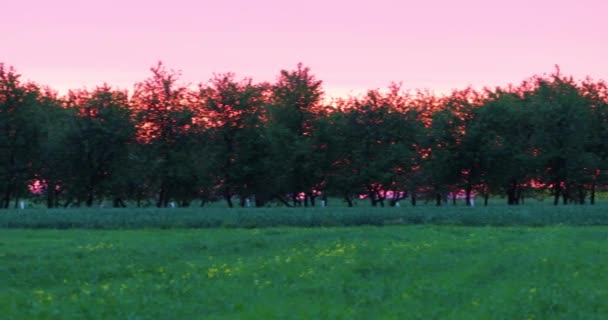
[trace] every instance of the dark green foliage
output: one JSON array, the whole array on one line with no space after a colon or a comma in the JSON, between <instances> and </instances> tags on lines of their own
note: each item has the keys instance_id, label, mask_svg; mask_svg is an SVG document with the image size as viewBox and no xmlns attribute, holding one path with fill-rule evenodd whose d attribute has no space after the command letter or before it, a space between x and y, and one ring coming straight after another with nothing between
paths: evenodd
<instances>
[{"instance_id":1,"label":"dark green foliage","mask_svg":"<svg viewBox=\"0 0 608 320\"><path fill-rule=\"evenodd\" d=\"M191 199L194 195L197 186L191 172L191 165L195 163L193 148L195 135L191 134L190 129L192 128L194 115L191 103L191 94L186 87L178 83L179 73L168 70L159 62L157 66L151 69L153 75L137 85L132 99L137 119L138 137L140 144L138 156L147 168L140 187L151 193L148 197L153 195L157 207L167 207L172 199L182 197Z\"/></svg>"},{"instance_id":2,"label":"dark green foliage","mask_svg":"<svg viewBox=\"0 0 608 320\"><path fill-rule=\"evenodd\" d=\"M386 192L390 191L397 195L393 202L409 193L414 196L418 187L415 177L422 160L418 148L421 144L424 127L417 110L413 109L400 94L400 88L394 85L386 95L377 91L369 91L364 98L344 101L340 108L328 117L332 127L331 133L327 134L328 138L327 152L331 154L332 166L330 166L329 190L337 195L343 196L349 201L361 194L366 194L374 207L378 204L383 205L386 198Z\"/></svg>"},{"instance_id":3,"label":"dark green foliage","mask_svg":"<svg viewBox=\"0 0 608 320\"><path fill-rule=\"evenodd\" d=\"M0 207L18 206L20 200L45 201L49 208L110 205L121 208L132 202L139 206L187 207L194 203L203 205L223 199L229 207L266 207L279 203L286 206L317 206L332 197L353 207L355 198L365 197L373 206L397 206L405 199L414 206L420 200L442 206L461 195L469 206L481 195L486 205L490 196L503 195L509 205L523 204L526 198L551 195L555 204L595 204L596 192L608 190L608 87L604 82L588 79L578 82L561 74L559 69L550 75L536 76L518 85L478 91L468 88L441 97L425 92L410 93L394 83L385 90L370 90L364 95L330 102L324 101L322 84L307 67L299 63L295 70L282 70L275 83L255 83L250 79L239 80L231 73L218 75L195 90L179 81L179 73L167 69L160 63L151 69L152 76L137 84L132 95L105 85L92 91L78 90L61 97L49 89L22 82L15 70L0 64ZM28 189L34 185L38 187L34 195Z\"/></svg>"},{"instance_id":4,"label":"dark green foliage","mask_svg":"<svg viewBox=\"0 0 608 320\"><path fill-rule=\"evenodd\" d=\"M199 113L205 116L207 150L208 154L205 160L210 164L208 170L213 173L212 181L218 188L219 193L224 197L229 207L233 207L232 197L238 195L241 207L245 205L246 199L251 196L255 197L257 207L262 207L271 198L273 190L269 187L274 180L272 169L271 147L267 125L263 119L267 118L267 114L264 96L267 91L267 84L256 85L250 80L236 81L233 74L217 75L208 86L201 87L199 95L201 102Z\"/></svg>"},{"instance_id":5,"label":"dark green foliage","mask_svg":"<svg viewBox=\"0 0 608 320\"><path fill-rule=\"evenodd\" d=\"M0 208L8 208L14 198L16 207L19 198L28 197L27 183L32 179L36 172L34 162L40 155L40 137L41 126L37 116L40 109L38 104L39 90L35 85L21 82L20 77L15 70L0 63Z\"/></svg>"},{"instance_id":6,"label":"dark green foliage","mask_svg":"<svg viewBox=\"0 0 608 320\"><path fill-rule=\"evenodd\" d=\"M270 138L274 181L278 189L275 193L290 194L294 207L302 204L299 195L304 194L304 204L307 205L309 200L314 207L316 191L322 188L323 174L315 170L320 166L317 145L315 145L315 121L321 115L322 81L316 79L311 73L309 68L305 67L300 63L294 71L281 70L277 83L271 87L269 117L268 121Z\"/></svg>"},{"instance_id":7,"label":"dark green foliage","mask_svg":"<svg viewBox=\"0 0 608 320\"><path fill-rule=\"evenodd\" d=\"M70 201L90 207L98 200L105 198L115 199L119 202L126 197L130 176L128 168L133 166L128 156L135 141L135 129L126 92L115 91L106 85L91 92L83 91L74 91L70 92L67 103L67 108L73 111L72 125L69 129L65 138L66 148L70 150L70 154L67 160L70 171L62 179Z\"/></svg>"}]
</instances>

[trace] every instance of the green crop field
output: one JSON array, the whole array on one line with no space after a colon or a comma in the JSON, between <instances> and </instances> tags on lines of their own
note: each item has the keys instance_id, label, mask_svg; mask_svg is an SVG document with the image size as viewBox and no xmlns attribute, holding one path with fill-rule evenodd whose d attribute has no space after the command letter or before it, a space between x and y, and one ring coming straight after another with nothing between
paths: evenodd
<instances>
[{"instance_id":1,"label":"green crop field","mask_svg":"<svg viewBox=\"0 0 608 320\"><path fill-rule=\"evenodd\" d=\"M520 319L608 319L608 226L482 227L423 225L377 226L299 228L289 227L245 229L237 228L107 230L76 229L60 230L0 229L0 314L2 319Z\"/></svg>"},{"instance_id":2,"label":"green crop field","mask_svg":"<svg viewBox=\"0 0 608 320\"><path fill-rule=\"evenodd\" d=\"M238 208L230 209L213 207L203 208L159 209L154 208L104 209L95 208L79 209L48 209L4 210L0 216L0 229L131 229L154 228L162 229L207 228L246 228L289 227L327 227L373 225L377 226L398 224L403 225L421 224L463 226L547 226L558 225L587 226L608 225L608 203L604 202L600 205L588 206L573 205L563 206L535 203L523 206L513 206L499 205L484 207L448 206L390 207L380 208L362 207L348 208L344 207L310 208Z\"/></svg>"}]
</instances>

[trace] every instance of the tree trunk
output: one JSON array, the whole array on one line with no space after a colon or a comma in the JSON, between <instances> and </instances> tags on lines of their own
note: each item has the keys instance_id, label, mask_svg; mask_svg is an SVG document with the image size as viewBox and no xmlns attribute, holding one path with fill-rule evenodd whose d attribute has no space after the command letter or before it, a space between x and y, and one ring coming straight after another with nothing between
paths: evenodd
<instances>
[{"instance_id":1,"label":"tree trunk","mask_svg":"<svg viewBox=\"0 0 608 320\"><path fill-rule=\"evenodd\" d=\"M392 207L396 206L399 201L404 200L406 197L406 193L401 191L393 191L393 196L388 204Z\"/></svg>"},{"instance_id":2,"label":"tree trunk","mask_svg":"<svg viewBox=\"0 0 608 320\"><path fill-rule=\"evenodd\" d=\"M507 190L507 201L508 205L516 205L518 204L517 197L517 182L515 179L511 179L509 186Z\"/></svg>"},{"instance_id":3,"label":"tree trunk","mask_svg":"<svg viewBox=\"0 0 608 320\"><path fill-rule=\"evenodd\" d=\"M487 206L488 205L489 193L490 192L485 192L484 195L484 206Z\"/></svg>"},{"instance_id":4,"label":"tree trunk","mask_svg":"<svg viewBox=\"0 0 608 320\"><path fill-rule=\"evenodd\" d=\"M257 208L261 208L266 206L267 201L268 201L266 196L259 195L255 195L255 200L254 200L256 209Z\"/></svg>"},{"instance_id":5,"label":"tree trunk","mask_svg":"<svg viewBox=\"0 0 608 320\"><path fill-rule=\"evenodd\" d=\"M309 192L310 203L311 207L315 207L315 200L316 196L312 191L310 194Z\"/></svg>"},{"instance_id":6,"label":"tree trunk","mask_svg":"<svg viewBox=\"0 0 608 320\"><path fill-rule=\"evenodd\" d=\"M436 206L441 206L442 198L441 193L438 192L435 194Z\"/></svg>"},{"instance_id":7,"label":"tree trunk","mask_svg":"<svg viewBox=\"0 0 608 320\"><path fill-rule=\"evenodd\" d=\"M554 187L554 199L553 203L556 207L559 203L559 199L561 191L561 188L559 182L557 182Z\"/></svg>"},{"instance_id":8,"label":"tree trunk","mask_svg":"<svg viewBox=\"0 0 608 320\"><path fill-rule=\"evenodd\" d=\"M66 200L66 201L63 206L65 208L69 207L72 204L73 200L71 197L70 199Z\"/></svg>"},{"instance_id":9,"label":"tree trunk","mask_svg":"<svg viewBox=\"0 0 608 320\"><path fill-rule=\"evenodd\" d=\"M287 200L283 198L283 196L276 194L278 195L275 195L276 198L287 207L292 207Z\"/></svg>"},{"instance_id":10,"label":"tree trunk","mask_svg":"<svg viewBox=\"0 0 608 320\"><path fill-rule=\"evenodd\" d=\"M227 204L229 208L233 208L233 203L232 201L230 192L228 192L227 189L224 193L224 199L225 199Z\"/></svg>"},{"instance_id":11,"label":"tree trunk","mask_svg":"<svg viewBox=\"0 0 608 320\"><path fill-rule=\"evenodd\" d=\"M381 207L384 207L385 203L385 200L387 195L387 191L385 190L382 194L379 192L378 191L378 195L380 202Z\"/></svg>"},{"instance_id":12,"label":"tree trunk","mask_svg":"<svg viewBox=\"0 0 608 320\"><path fill-rule=\"evenodd\" d=\"M158 208L162 208L167 206L168 201L167 196L167 192L165 184L164 180L163 182L162 180L159 192L158 199L156 205Z\"/></svg>"},{"instance_id":13,"label":"tree trunk","mask_svg":"<svg viewBox=\"0 0 608 320\"><path fill-rule=\"evenodd\" d=\"M525 199L523 191L522 192L520 187L520 189L519 204L524 205L524 199Z\"/></svg>"},{"instance_id":14,"label":"tree trunk","mask_svg":"<svg viewBox=\"0 0 608 320\"><path fill-rule=\"evenodd\" d=\"M410 194L411 198L411 204L414 208L416 206L417 198L417 196L415 192L413 192Z\"/></svg>"},{"instance_id":15,"label":"tree trunk","mask_svg":"<svg viewBox=\"0 0 608 320\"><path fill-rule=\"evenodd\" d=\"M11 151L10 156L10 160L8 176L6 189L2 203L0 207L7 209L10 207L10 200L13 194L16 189L16 166L15 153Z\"/></svg>"},{"instance_id":16,"label":"tree trunk","mask_svg":"<svg viewBox=\"0 0 608 320\"><path fill-rule=\"evenodd\" d=\"M119 197L115 197L113 200L113 205L112 203L113 208L126 208L126 205L123 200Z\"/></svg>"},{"instance_id":17,"label":"tree trunk","mask_svg":"<svg viewBox=\"0 0 608 320\"><path fill-rule=\"evenodd\" d=\"M471 184L469 183L468 182L465 189L465 193L466 205L468 206L472 206L471 196L472 190Z\"/></svg>"},{"instance_id":18,"label":"tree trunk","mask_svg":"<svg viewBox=\"0 0 608 320\"><path fill-rule=\"evenodd\" d=\"M1 207L1 208L5 209L9 207L10 200L12 191L11 189L10 182L6 189L2 200Z\"/></svg>"},{"instance_id":19,"label":"tree trunk","mask_svg":"<svg viewBox=\"0 0 608 320\"><path fill-rule=\"evenodd\" d=\"M294 207L298 207L302 205L302 203L300 199L298 197L298 193L294 192L293 194L292 192L292 199L293 205Z\"/></svg>"},{"instance_id":20,"label":"tree trunk","mask_svg":"<svg viewBox=\"0 0 608 320\"><path fill-rule=\"evenodd\" d=\"M10 201L16 190L16 177L12 177L8 182L6 188L4 196L2 202L1 207L7 209L10 207Z\"/></svg>"},{"instance_id":21,"label":"tree trunk","mask_svg":"<svg viewBox=\"0 0 608 320\"><path fill-rule=\"evenodd\" d=\"M348 205L348 207L353 207L353 202L351 198L349 197L351 196L345 195L344 194L344 198Z\"/></svg>"},{"instance_id":22,"label":"tree trunk","mask_svg":"<svg viewBox=\"0 0 608 320\"><path fill-rule=\"evenodd\" d=\"M93 190L88 190L87 194L87 198L85 204L86 202L86 206L90 208L93 204L94 200Z\"/></svg>"},{"instance_id":23,"label":"tree trunk","mask_svg":"<svg viewBox=\"0 0 608 320\"><path fill-rule=\"evenodd\" d=\"M593 205L595 204L595 192L596 186L595 182L593 182L591 188L590 200L590 204Z\"/></svg>"},{"instance_id":24,"label":"tree trunk","mask_svg":"<svg viewBox=\"0 0 608 320\"><path fill-rule=\"evenodd\" d=\"M376 207L378 203L378 201L376 197L376 193L374 191L370 191L368 195L369 198L371 202L372 207Z\"/></svg>"},{"instance_id":25,"label":"tree trunk","mask_svg":"<svg viewBox=\"0 0 608 320\"><path fill-rule=\"evenodd\" d=\"M53 192L49 190L47 190L47 198L46 200L47 204L47 208L49 209L54 208Z\"/></svg>"}]
</instances>

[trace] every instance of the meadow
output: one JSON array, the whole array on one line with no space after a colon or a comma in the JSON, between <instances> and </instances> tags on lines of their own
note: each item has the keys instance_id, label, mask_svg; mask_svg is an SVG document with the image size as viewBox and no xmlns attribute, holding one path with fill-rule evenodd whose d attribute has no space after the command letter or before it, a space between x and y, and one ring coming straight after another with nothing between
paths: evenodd
<instances>
[{"instance_id":1,"label":"meadow","mask_svg":"<svg viewBox=\"0 0 608 320\"><path fill-rule=\"evenodd\" d=\"M0 314L3 319L413 319L603 319L608 316L608 291L603 284L608 283L608 216L605 202L595 206L553 206L540 202L531 202L525 206L513 207L497 204L488 207L432 206L381 208L359 207L232 209L217 207L178 209L33 209L4 211L0 216Z\"/></svg>"},{"instance_id":2,"label":"meadow","mask_svg":"<svg viewBox=\"0 0 608 320\"><path fill-rule=\"evenodd\" d=\"M105 230L82 229L58 230L0 229L0 313L3 319L605 319L608 315L608 272L608 226L487 227L426 225L410 225L300 228L288 227L244 229L240 228Z\"/></svg>"}]
</instances>

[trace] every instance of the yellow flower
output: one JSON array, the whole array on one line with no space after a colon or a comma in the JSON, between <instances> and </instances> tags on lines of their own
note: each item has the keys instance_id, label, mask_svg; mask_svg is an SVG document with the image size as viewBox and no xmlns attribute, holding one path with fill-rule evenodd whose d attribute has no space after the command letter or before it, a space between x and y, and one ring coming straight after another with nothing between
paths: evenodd
<instances>
[{"instance_id":1,"label":"yellow flower","mask_svg":"<svg viewBox=\"0 0 608 320\"><path fill-rule=\"evenodd\" d=\"M213 266L209 268L207 272L208 278L212 278L216 276L219 270L217 267Z\"/></svg>"}]
</instances>

